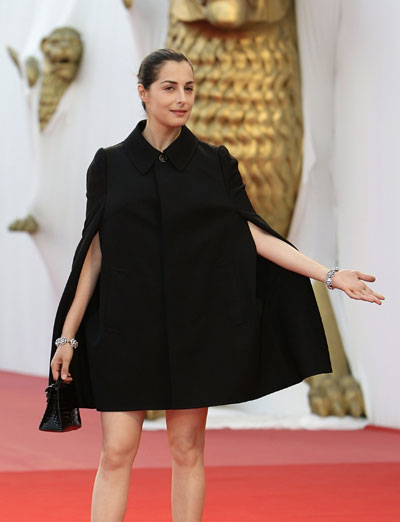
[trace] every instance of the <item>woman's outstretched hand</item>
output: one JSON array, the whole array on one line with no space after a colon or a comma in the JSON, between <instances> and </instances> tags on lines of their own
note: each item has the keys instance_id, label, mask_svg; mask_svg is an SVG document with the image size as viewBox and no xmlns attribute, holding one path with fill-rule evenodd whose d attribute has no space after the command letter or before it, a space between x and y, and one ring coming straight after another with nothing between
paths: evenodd
<instances>
[{"instance_id":1,"label":"woman's outstretched hand","mask_svg":"<svg viewBox=\"0 0 400 522\"><path fill-rule=\"evenodd\" d=\"M328 268L302 253L292 245L287 243L281 239L272 235L259 227L248 220L247 222L254 240L258 254L286 269L319 281L323 281L327 274ZM342 290L350 297L354 299L372 302L381 305L385 297L369 288L363 281L373 282L376 278L372 275L362 273L356 270L344 269L336 272L332 279L332 288L338 288Z\"/></svg>"},{"instance_id":2,"label":"woman's outstretched hand","mask_svg":"<svg viewBox=\"0 0 400 522\"><path fill-rule=\"evenodd\" d=\"M336 272L332 280L332 287L343 290L348 296L354 299L374 302L380 305L385 298L383 295L375 292L362 281L374 282L376 278L372 275L362 273L356 270L344 269Z\"/></svg>"}]
</instances>

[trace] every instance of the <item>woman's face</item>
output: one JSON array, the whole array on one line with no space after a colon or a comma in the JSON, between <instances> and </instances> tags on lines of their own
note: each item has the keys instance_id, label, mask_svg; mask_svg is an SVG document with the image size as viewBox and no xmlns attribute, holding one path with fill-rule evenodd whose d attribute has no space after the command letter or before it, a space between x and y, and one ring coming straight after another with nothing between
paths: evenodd
<instances>
[{"instance_id":1,"label":"woman's face","mask_svg":"<svg viewBox=\"0 0 400 522\"><path fill-rule=\"evenodd\" d=\"M190 116L194 101L194 78L191 66L185 61L180 62L170 61L166 61L161 67L156 79L146 91L141 83L137 86L141 100L145 102L148 119L153 120L162 125L169 127L176 127L184 125Z\"/></svg>"}]
</instances>

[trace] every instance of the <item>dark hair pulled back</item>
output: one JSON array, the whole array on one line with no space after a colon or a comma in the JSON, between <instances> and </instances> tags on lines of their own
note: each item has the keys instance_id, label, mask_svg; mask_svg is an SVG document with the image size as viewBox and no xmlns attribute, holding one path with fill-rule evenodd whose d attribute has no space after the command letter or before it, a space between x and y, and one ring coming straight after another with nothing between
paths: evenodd
<instances>
[{"instance_id":1,"label":"dark hair pulled back","mask_svg":"<svg viewBox=\"0 0 400 522\"><path fill-rule=\"evenodd\" d=\"M185 61L190 65L193 71L193 66L189 59L181 52L170 48L162 48L148 54L143 60L140 65L138 75L138 83L142 84L146 91L154 81L156 81L159 71L166 61L171 61L180 62ZM145 104L142 100L142 107L146 110Z\"/></svg>"}]
</instances>

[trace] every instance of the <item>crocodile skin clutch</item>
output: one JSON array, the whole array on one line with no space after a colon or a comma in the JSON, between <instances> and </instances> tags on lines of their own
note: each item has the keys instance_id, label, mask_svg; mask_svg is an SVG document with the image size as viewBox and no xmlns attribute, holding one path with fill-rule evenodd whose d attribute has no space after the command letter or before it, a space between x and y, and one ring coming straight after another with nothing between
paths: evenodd
<instances>
[{"instance_id":1,"label":"crocodile skin clutch","mask_svg":"<svg viewBox=\"0 0 400 522\"><path fill-rule=\"evenodd\" d=\"M39 430L57 432L65 432L77 429L81 427L81 421L79 409L75 404L73 387L69 384L64 383L60 376L56 382L50 385L45 389L47 404L45 412L39 426Z\"/></svg>"}]
</instances>

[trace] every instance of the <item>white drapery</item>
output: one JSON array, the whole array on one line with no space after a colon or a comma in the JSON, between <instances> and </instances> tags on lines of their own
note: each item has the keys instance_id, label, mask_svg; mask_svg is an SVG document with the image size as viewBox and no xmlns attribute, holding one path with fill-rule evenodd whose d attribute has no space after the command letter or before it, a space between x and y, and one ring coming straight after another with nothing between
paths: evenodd
<instances>
[{"instance_id":1,"label":"white drapery","mask_svg":"<svg viewBox=\"0 0 400 522\"><path fill-rule=\"evenodd\" d=\"M361 383L366 401L367 415L372 423L400 428L399 393L400 344L396 326L400 305L397 277L400 254L398 238L400 188L398 158L400 131L400 73L397 66L400 55L400 37L398 31L400 4L392 1L354 0L347 2L343 0L297 0L297 18L301 61L305 134L305 154L301 189L289 237L304 253L329 266L355 269L377 276L377 283L366 283L388 298L382 306L354 300L336 290L330 294L353 374Z\"/></svg>"},{"instance_id":2,"label":"white drapery","mask_svg":"<svg viewBox=\"0 0 400 522\"><path fill-rule=\"evenodd\" d=\"M1 71L3 80L0 85L2 105L1 175L0 236L2 256L1 266L0 325L2 336L0 351L0 368L47 376L52 326L58 301L70 270L73 252L80 238L85 210L86 170L97 149L120 141L125 138L144 114L136 89L138 67L142 58L153 49L164 46L167 30L168 0L137 0L131 10L126 9L121 0L68 0L60 3L49 0L18 0L9 3L3 0L0 4ZM78 75L59 103L57 110L44 132L40 133L37 119L39 84L29 90L4 50L7 44L19 51L21 63L32 54L41 60L40 40L54 29L65 25L72 26L80 32L84 43L84 53ZM40 225L40 231L31 237L26 233L8 232L6 226L17 217L24 217L29 212L33 213Z\"/></svg>"}]
</instances>

